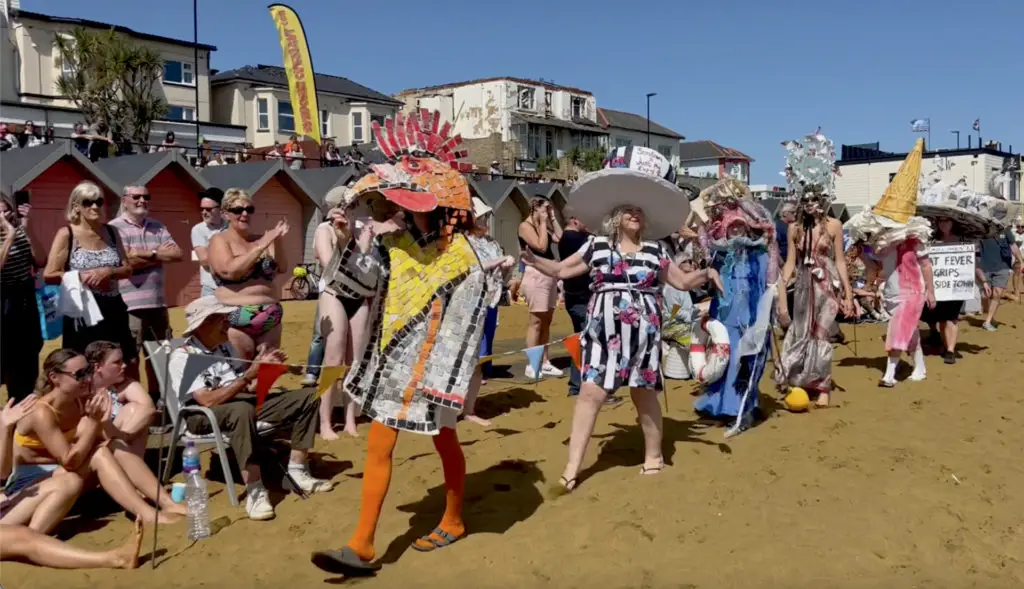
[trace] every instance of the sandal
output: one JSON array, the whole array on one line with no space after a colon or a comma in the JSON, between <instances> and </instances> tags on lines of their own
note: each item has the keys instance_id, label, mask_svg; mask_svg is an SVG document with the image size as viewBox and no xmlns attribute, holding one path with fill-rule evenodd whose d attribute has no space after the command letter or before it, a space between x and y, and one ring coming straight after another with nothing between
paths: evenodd
<instances>
[{"instance_id":1,"label":"sandal","mask_svg":"<svg viewBox=\"0 0 1024 589\"><path fill-rule=\"evenodd\" d=\"M350 547L346 546L340 550L330 551L314 552L311 557L312 563L320 569L333 574L341 574L347 577L362 576L368 576L381 569L380 562L363 561Z\"/></svg>"},{"instance_id":2,"label":"sandal","mask_svg":"<svg viewBox=\"0 0 1024 589\"><path fill-rule=\"evenodd\" d=\"M661 463L653 467L641 466L641 475L654 475L660 473L664 469L665 465L664 460Z\"/></svg>"},{"instance_id":3,"label":"sandal","mask_svg":"<svg viewBox=\"0 0 1024 589\"><path fill-rule=\"evenodd\" d=\"M451 545L463 537L461 536L455 536L445 531L438 526L431 533L420 538L413 543L411 547L416 550L422 552L429 552Z\"/></svg>"},{"instance_id":4,"label":"sandal","mask_svg":"<svg viewBox=\"0 0 1024 589\"><path fill-rule=\"evenodd\" d=\"M882 388L893 388L897 385L895 381L890 381L883 379L879 381L878 386Z\"/></svg>"},{"instance_id":5,"label":"sandal","mask_svg":"<svg viewBox=\"0 0 1024 589\"><path fill-rule=\"evenodd\" d=\"M555 498L573 493L577 485L577 478L568 479L562 475L559 480L559 484L555 485L552 485L549 492L551 497Z\"/></svg>"}]
</instances>

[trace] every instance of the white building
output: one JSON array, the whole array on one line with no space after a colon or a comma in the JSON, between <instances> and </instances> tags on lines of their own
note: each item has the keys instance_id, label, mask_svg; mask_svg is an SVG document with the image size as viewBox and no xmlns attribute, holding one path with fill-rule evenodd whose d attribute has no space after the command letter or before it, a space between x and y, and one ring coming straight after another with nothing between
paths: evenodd
<instances>
[{"instance_id":1,"label":"white building","mask_svg":"<svg viewBox=\"0 0 1024 589\"><path fill-rule=\"evenodd\" d=\"M467 140L470 162L485 169L491 161L499 161L506 171L535 171L537 162L543 158L561 158L574 148L588 149L607 148L608 134L598 121L596 100L590 92L547 82L509 77L496 77L401 91L395 97L404 104L403 110L408 113L418 108L441 111L443 122L451 122L453 131Z\"/></svg>"},{"instance_id":2,"label":"white building","mask_svg":"<svg viewBox=\"0 0 1024 589\"><path fill-rule=\"evenodd\" d=\"M289 96L287 76L283 67L256 64L214 74L211 79L214 119L245 127L247 140L256 148L270 146L277 142L285 143L295 131L295 118ZM401 103L387 95L354 82L344 77L317 73L315 77L322 138L331 139L340 147L372 142L372 121L383 123L386 117L393 117Z\"/></svg>"},{"instance_id":3,"label":"white building","mask_svg":"<svg viewBox=\"0 0 1024 589\"><path fill-rule=\"evenodd\" d=\"M749 185L749 188L755 200L773 199L782 199L786 197L787 189L785 186L779 186L764 184Z\"/></svg>"},{"instance_id":4,"label":"white building","mask_svg":"<svg viewBox=\"0 0 1024 589\"><path fill-rule=\"evenodd\" d=\"M685 138L680 134L641 115L598 107L597 111L599 124L609 133L609 148L615 148L633 145L640 146L646 146L655 149L671 161L673 165L679 166L680 142Z\"/></svg>"},{"instance_id":5,"label":"white building","mask_svg":"<svg viewBox=\"0 0 1024 589\"><path fill-rule=\"evenodd\" d=\"M905 159L907 153L888 153L877 149L877 143L866 146L842 146L841 156L837 163L840 173L836 179L836 201L845 204L853 214L877 202ZM1008 201L1021 202L1021 182L1019 173L1014 175L1012 181L1004 185L993 186L995 178L1000 175L1007 158L1020 159L1020 154L1015 155L1002 151L995 145L991 147L927 151L923 155L922 171L927 172L935 167L934 157L944 157L946 162L942 180L951 184L962 178L966 180L968 188L976 192L1004 196Z\"/></svg>"},{"instance_id":6,"label":"white building","mask_svg":"<svg viewBox=\"0 0 1024 589\"><path fill-rule=\"evenodd\" d=\"M679 145L680 154L678 167L680 175L701 178L712 178L719 179L730 177L749 184L750 176L750 166L754 159L738 150L722 146L711 140L701 140L697 141L683 142Z\"/></svg>"},{"instance_id":7,"label":"white building","mask_svg":"<svg viewBox=\"0 0 1024 589\"><path fill-rule=\"evenodd\" d=\"M163 119L154 122L149 143L159 145L168 131L174 131L178 144L195 145L197 119L199 123L199 133L215 146L241 146L245 137L245 128L213 123L210 106L209 61L215 46L135 31L126 27L82 19L61 17L20 10L16 1L5 0L0 3L0 121L19 125L29 120L42 127L53 127L57 137L68 137L75 123L84 121L81 113L69 99L61 94L57 83L66 64L62 63L57 45L58 36L69 36L73 30L80 27L96 32L113 30L138 45L154 49L165 61L164 74L157 92L169 105L169 111Z\"/></svg>"}]
</instances>

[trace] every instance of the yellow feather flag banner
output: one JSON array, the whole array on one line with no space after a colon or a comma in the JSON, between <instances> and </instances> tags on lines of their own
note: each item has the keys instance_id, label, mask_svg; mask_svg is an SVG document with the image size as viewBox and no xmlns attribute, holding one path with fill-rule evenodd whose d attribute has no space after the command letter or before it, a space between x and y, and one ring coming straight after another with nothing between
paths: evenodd
<instances>
[{"instance_id":1,"label":"yellow feather flag banner","mask_svg":"<svg viewBox=\"0 0 1024 589\"><path fill-rule=\"evenodd\" d=\"M329 390L333 384L345 376L348 366L322 366L320 378L315 398L319 398Z\"/></svg>"},{"instance_id":2,"label":"yellow feather flag banner","mask_svg":"<svg viewBox=\"0 0 1024 589\"><path fill-rule=\"evenodd\" d=\"M272 4L268 6L279 33L279 40L282 48L284 65L289 83L289 95L295 123L296 133L301 136L309 137L319 145L321 142L319 112L313 67L308 45L300 19L293 9L283 4Z\"/></svg>"}]
</instances>

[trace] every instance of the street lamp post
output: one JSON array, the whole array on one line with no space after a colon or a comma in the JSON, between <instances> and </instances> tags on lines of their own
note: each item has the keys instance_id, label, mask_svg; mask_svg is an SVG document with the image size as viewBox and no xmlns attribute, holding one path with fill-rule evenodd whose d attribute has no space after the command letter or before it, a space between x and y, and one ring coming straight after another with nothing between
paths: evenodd
<instances>
[{"instance_id":1,"label":"street lamp post","mask_svg":"<svg viewBox=\"0 0 1024 589\"><path fill-rule=\"evenodd\" d=\"M650 101L651 97L656 96L656 93L646 93L647 115L647 128L646 147L650 148L650 127L651 123L650 110Z\"/></svg>"},{"instance_id":2,"label":"street lamp post","mask_svg":"<svg viewBox=\"0 0 1024 589\"><path fill-rule=\"evenodd\" d=\"M958 130L952 130L951 133L956 135L956 148L960 150L960 131Z\"/></svg>"}]
</instances>

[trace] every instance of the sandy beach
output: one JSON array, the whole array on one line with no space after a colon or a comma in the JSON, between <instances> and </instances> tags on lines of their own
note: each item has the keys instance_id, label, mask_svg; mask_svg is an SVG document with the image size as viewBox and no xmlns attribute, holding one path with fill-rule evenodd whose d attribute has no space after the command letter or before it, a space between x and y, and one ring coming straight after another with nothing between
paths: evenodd
<instances>
[{"instance_id":1,"label":"sandy beach","mask_svg":"<svg viewBox=\"0 0 1024 589\"><path fill-rule=\"evenodd\" d=\"M156 570L151 565L152 528L146 528L143 567L134 571L59 571L3 562L0 585L8 589L227 587L268 588L351 584L365 587L754 588L999 588L1024 587L1024 470L1019 455L1024 443L1024 305L1005 302L998 333L985 333L973 318L961 330L962 361L951 367L930 355L927 381L880 390L876 385L884 365L883 326L843 326L847 338L858 342L836 348L834 407L793 415L780 407L766 374L760 402L767 419L751 430L726 442L721 427L700 423L692 411L693 384L669 380L664 445L670 467L657 476L641 477L642 441L630 402L601 413L579 489L555 500L549 493L564 465L573 401L566 397L567 378L525 382L521 355L510 357L509 374L487 383L477 413L495 422L490 430L465 422L458 428L468 462L465 516L470 535L449 548L424 555L408 549L412 540L433 528L444 510L441 465L428 438L404 433L396 450L394 477L377 536L377 550L386 565L376 578L347 580L326 575L308 562L311 551L343 545L357 518L367 422L359 424L362 437L315 445L313 473L339 482L335 491L305 500L281 492L273 470L265 469L277 511L275 521L248 521L242 508L231 508L214 467L210 507L217 531L210 539L190 544L183 524L160 528ZM80 547L107 548L121 544L133 527L123 514L110 509L101 517L72 515L58 533ZM284 347L293 362L304 363L312 327L313 303L286 304ZM521 348L526 316L524 307L502 307L499 350ZM553 335L569 334L568 316L559 308ZM180 308L172 314L176 332L184 326ZM553 355L566 367L565 349L553 347ZM296 386L300 377L287 376L278 384Z\"/></svg>"}]
</instances>

